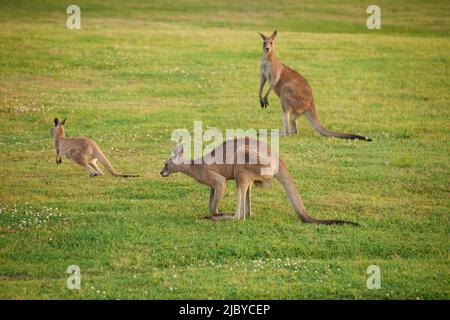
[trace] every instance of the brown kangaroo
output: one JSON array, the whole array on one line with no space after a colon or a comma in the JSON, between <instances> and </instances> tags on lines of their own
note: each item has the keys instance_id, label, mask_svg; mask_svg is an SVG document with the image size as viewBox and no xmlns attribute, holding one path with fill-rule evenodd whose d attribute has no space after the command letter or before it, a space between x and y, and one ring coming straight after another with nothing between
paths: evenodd
<instances>
[{"instance_id":1,"label":"brown kangaroo","mask_svg":"<svg viewBox=\"0 0 450 320\"><path fill-rule=\"evenodd\" d=\"M261 33L259 34L263 40L263 53L260 63L261 83L260 81L259 94L260 104L263 109L269 105L268 100L268 96L273 89L281 101L283 126L282 134L287 136L298 133L296 120L304 113L316 131L325 136L331 136L339 138L354 139L358 139L368 141L372 141L370 138L358 135L331 131L323 127L317 116L311 88L305 78L292 69L281 63L275 54L274 48L277 31L274 31L272 35L268 37ZM269 88L266 94L262 96L263 89L266 81L269 81Z\"/></svg>"},{"instance_id":2,"label":"brown kangaroo","mask_svg":"<svg viewBox=\"0 0 450 320\"><path fill-rule=\"evenodd\" d=\"M282 184L295 211L301 220L306 223L321 224L346 224L359 225L353 222L338 220L321 220L310 216L305 207L284 162L276 153L271 151L269 146L263 142L249 137L237 138L226 141L198 160L183 160L183 145L178 145L172 152L171 158L165 161L164 167L160 173L164 177L168 177L171 173L180 172L186 174L200 183L210 187L209 209L213 220L235 219L240 220L251 214L251 202L250 197L251 187L253 183L257 186L262 187L268 186L273 178L277 180ZM236 212L227 217L231 213L219 213L218 204L225 192L227 180L235 180L237 187ZM232 152L231 158L226 154ZM249 161L253 156L254 162ZM265 150L263 153L257 150ZM226 162L230 158L234 160ZM215 158L216 162L210 161ZM244 159L244 161L237 160Z\"/></svg>"},{"instance_id":3,"label":"brown kangaroo","mask_svg":"<svg viewBox=\"0 0 450 320\"><path fill-rule=\"evenodd\" d=\"M95 142L85 137L65 137L64 126L66 121L65 117L60 123L57 117L54 120L54 125L51 130L52 135L54 140L54 144L56 153L56 163L60 165L63 156L84 167L91 176L103 175L103 173L97 165L97 158L113 176L124 177L138 177L138 175L122 174L116 172L104 154Z\"/></svg>"}]
</instances>

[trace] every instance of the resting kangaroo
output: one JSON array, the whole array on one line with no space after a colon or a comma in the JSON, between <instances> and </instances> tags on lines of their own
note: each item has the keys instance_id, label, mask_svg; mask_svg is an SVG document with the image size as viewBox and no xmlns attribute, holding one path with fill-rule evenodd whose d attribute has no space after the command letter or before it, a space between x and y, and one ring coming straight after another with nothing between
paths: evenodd
<instances>
[{"instance_id":1,"label":"resting kangaroo","mask_svg":"<svg viewBox=\"0 0 450 320\"><path fill-rule=\"evenodd\" d=\"M64 126L66 121L65 117L60 123L57 117L54 120L54 125L51 130L52 135L54 140L54 144L56 153L56 163L59 164L62 162L62 157L64 156L85 168L91 176L103 175L103 173L97 165L97 158L113 176L124 177L137 177L138 175L121 174L116 172L104 154L95 142L85 137L65 137Z\"/></svg>"},{"instance_id":2,"label":"resting kangaroo","mask_svg":"<svg viewBox=\"0 0 450 320\"><path fill-rule=\"evenodd\" d=\"M259 94L260 104L263 109L269 105L268 100L268 96L273 89L281 101L283 117L282 115L283 125L282 135L287 136L298 133L296 120L304 113L316 131L325 136L331 136L339 138L358 139L368 141L372 141L370 138L358 135L331 131L323 127L317 116L311 88L306 80L297 72L281 63L275 54L274 48L277 31L274 31L272 35L268 37L261 33L259 33L263 40L263 53L260 63L261 83L260 81ZM262 96L264 86L267 80L269 83L269 88L266 94Z\"/></svg>"},{"instance_id":3,"label":"resting kangaroo","mask_svg":"<svg viewBox=\"0 0 450 320\"><path fill-rule=\"evenodd\" d=\"M210 187L209 209L213 220L233 219L240 220L251 214L251 207L250 194L252 184L262 187L270 185L270 181L274 178L282 184L294 209L301 220L306 223L323 224L350 224L357 225L356 223L339 220L319 220L309 215L303 204L299 194L283 160L276 154L271 152L269 146L258 140L246 137L229 140L218 146L206 155L200 158L201 162L194 160L183 160L183 149L182 145L176 147L172 152L171 158L165 161L164 167L160 173L164 177L168 177L171 173L180 172L190 176L200 183ZM218 213L218 203L224 194L227 180L235 180L237 187L236 211L233 217L225 216L226 213ZM229 149L233 153L231 157L226 154ZM213 163L210 159L223 159ZM248 161L253 157L256 161ZM245 161L237 161L237 159L245 159ZM232 161L226 162L230 157ZM263 152L257 150L268 150Z\"/></svg>"}]
</instances>

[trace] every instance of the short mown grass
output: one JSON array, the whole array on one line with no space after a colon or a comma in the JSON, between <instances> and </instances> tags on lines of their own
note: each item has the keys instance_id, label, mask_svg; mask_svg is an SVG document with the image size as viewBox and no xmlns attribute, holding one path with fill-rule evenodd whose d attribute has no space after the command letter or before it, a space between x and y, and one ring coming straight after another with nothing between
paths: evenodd
<instances>
[{"instance_id":1,"label":"short mown grass","mask_svg":"<svg viewBox=\"0 0 450 320\"><path fill-rule=\"evenodd\" d=\"M169 1L116 1L109 3L80 0L82 30L65 29L67 4L53 1L1 1L0 14L0 298L7 299L322 299L449 299L449 95L449 3L445 1L380 1L383 29L370 32L365 26L367 2L360 1L286 1L275 6L271 1L220 1L208 2L188 0L176 3ZM280 139L280 150L308 209L315 217L344 219L359 222L363 227L303 225L294 213L281 186L275 182L269 189L253 189L253 216L245 221L214 223L206 219L209 189L179 174L165 179L158 175L173 146L170 133L177 128L193 129L194 121L202 121L204 128L281 128L281 114L278 98L272 93L268 110L261 111L258 100L260 41L256 31L268 33L278 28L277 54L283 62L304 74L312 86L320 120L331 129L368 135L375 140L369 143L320 137L303 118L299 121L300 135ZM108 176L90 178L83 169L67 161L56 166L50 130L54 116L67 117L66 133L71 136L86 135L96 140L119 171L142 174L137 179L121 179ZM74 264L80 266L82 279L81 291L66 289L66 267ZM367 267L375 264L381 268L381 289L370 290L366 288ZM224 211L234 210L234 186L231 182L221 206Z\"/></svg>"}]
</instances>

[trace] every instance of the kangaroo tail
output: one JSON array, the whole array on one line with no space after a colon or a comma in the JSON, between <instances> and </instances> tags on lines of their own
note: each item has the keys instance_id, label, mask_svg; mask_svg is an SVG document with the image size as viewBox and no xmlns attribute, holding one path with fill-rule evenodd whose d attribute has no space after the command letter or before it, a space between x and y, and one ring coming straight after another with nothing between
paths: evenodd
<instances>
[{"instance_id":1,"label":"kangaroo tail","mask_svg":"<svg viewBox=\"0 0 450 320\"><path fill-rule=\"evenodd\" d=\"M137 177L140 175L128 174L123 174L119 173L116 171L115 170L107 158L101 150L97 147L94 153L95 156L102 164L107 170L107 171L111 173L111 175L118 177L126 177L124 178L131 177Z\"/></svg>"},{"instance_id":2,"label":"kangaroo tail","mask_svg":"<svg viewBox=\"0 0 450 320\"><path fill-rule=\"evenodd\" d=\"M315 110L310 110L305 112L305 114L308 119L311 123L314 129L324 136L341 138L346 139L354 139L368 141L373 141L370 138L363 136L352 134L336 132L327 129L323 127L318 118L316 114Z\"/></svg>"},{"instance_id":3,"label":"kangaroo tail","mask_svg":"<svg viewBox=\"0 0 450 320\"><path fill-rule=\"evenodd\" d=\"M334 224L341 225L345 224L349 224L359 226L359 224L353 222L341 220L323 220L317 219L313 217L309 214L304 206L300 196L297 190L293 180L288 171L284 163L280 158L279 166L279 170L276 174L275 177L283 186L294 209L299 217L304 223L323 224L329 225Z\"/></svg>"}]
</instances>

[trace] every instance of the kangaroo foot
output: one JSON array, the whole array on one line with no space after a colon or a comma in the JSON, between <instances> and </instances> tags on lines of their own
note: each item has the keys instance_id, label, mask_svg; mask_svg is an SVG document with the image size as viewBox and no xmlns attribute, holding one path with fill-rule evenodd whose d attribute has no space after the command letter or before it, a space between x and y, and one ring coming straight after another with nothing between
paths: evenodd
<instances>
[{"instance_id":1,"label":"kangaroo foot","mask_svg":"<svg viewBox=\"0 0 450 320\"><path fill-rule=\"evenodd\" d=\"M231 220L233 220L235 215L233 212L232 216L223 214L219 214L211 216L211 220L214 221Z\"/></svg>"}]
</instances>

